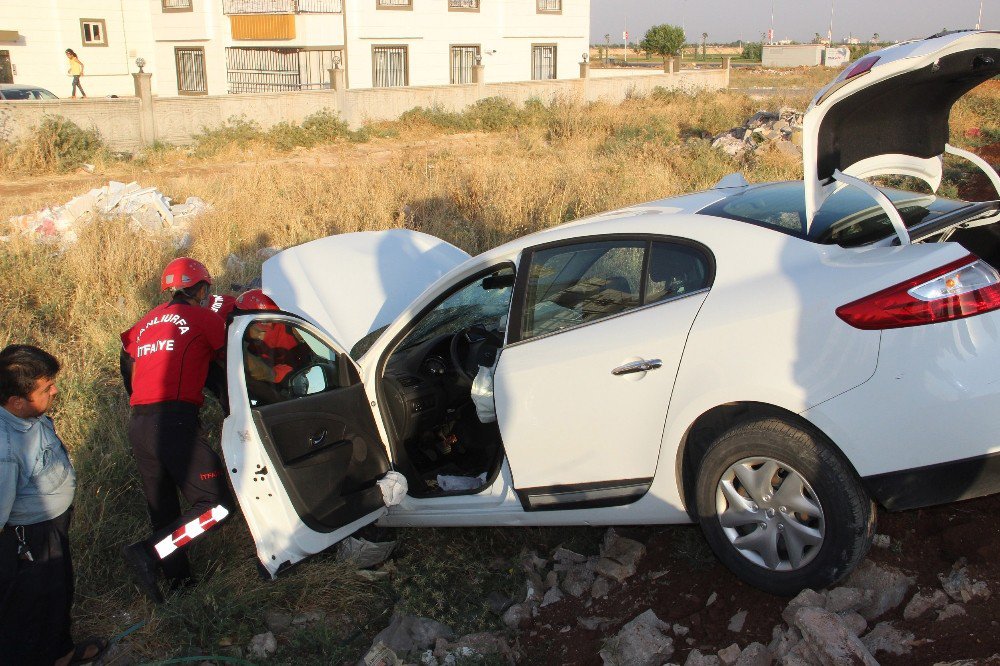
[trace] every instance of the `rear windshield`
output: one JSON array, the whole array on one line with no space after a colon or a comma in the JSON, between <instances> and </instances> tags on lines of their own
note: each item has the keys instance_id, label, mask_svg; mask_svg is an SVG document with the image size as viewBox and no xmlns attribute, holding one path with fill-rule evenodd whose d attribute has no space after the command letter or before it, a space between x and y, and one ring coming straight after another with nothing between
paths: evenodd
<instances>
[{"instance_id":1,"label":"rear windshield","mask_svg":"<svg viewBox=\"0 0 1000 666\"><path fill-rule=\"evenodd\" d=\"M807 237L805 233L805 207L804 184L801 180L750 188L702 209L699 213L737 220L768 227L822 244L835 244L845 247L853 247L879 241L895 234L888 217L869 195L856 188L845 187L827 199L815 217ZM930 222L943 215L970 205L968 202L945 199L931 195L888 189L882 189L898 210L907 228Z\"/></svg>"},{"instance_id":2,"label":"rear windshield","mask_svg":"<svg viewBox=\"0 0 1000 666\"><path fill-rule=\"evenodd\" d=\"M57 99L54 95L42 89L5 89L0 91L0 98L13 101L22 100L30 100Z\"/></svg>"}]
</instances>

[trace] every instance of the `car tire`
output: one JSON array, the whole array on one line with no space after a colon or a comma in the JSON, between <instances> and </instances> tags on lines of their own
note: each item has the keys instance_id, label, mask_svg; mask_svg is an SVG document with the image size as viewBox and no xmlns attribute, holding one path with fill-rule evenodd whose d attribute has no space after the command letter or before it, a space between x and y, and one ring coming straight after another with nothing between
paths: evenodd
<instances>
[{"instance_id":1,"label":"car tire","mask_svg":"<svg viewBox=\"0 0 1000 666\"><path fill-rule=\"evenodd\" d=\"M742 580L757 588L776 595L793 596L805 588L823 589L846 576L868 553L875 528L876 509L853 469L820 435L776 417L742 422L722 434L709 448L699 466L696 484L696 502L699 522L709 544L720 560Z\"/></svg>"}]
</instances>

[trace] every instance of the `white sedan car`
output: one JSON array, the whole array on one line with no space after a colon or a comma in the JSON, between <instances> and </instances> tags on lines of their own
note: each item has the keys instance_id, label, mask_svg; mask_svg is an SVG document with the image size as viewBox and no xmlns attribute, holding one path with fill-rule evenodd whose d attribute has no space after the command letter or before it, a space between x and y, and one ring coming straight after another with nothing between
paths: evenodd
<instances>
[{"instance_id":1,"label":"white sedan car","mask_svg":"<svg viewBox=\"0 0 1000 666\"><path fill-rule=\"evenodd\" d=\"M375 521L390 526L620 525L698 522L719 558L746 582L779 595L829 585L844 576L865 555L874 532L875 503L901 510L1000 491L1000 247L1000 202L966 202L936 197L945 152L969 159L984 170L1000 192L1000 178L984 160L947 144L950 107L965 92L1000 73L1000 33L964 32L898 45L855 62L816 97L805 117L805 181L750 185L735 175L709 191L625 208L536 233L474 257L437 238L409 230L343 234L285 250L263 264L263 287L283 310L237 316L229 332L228 380L232 412L224 424L223 446L229 473L264 569L272 575ZM925 194L876 188L865 178L887 174L914 176L928 183ZM377 482L391 470L405 477L410 492L390 504Z\"/></svg>"}]
</instances>

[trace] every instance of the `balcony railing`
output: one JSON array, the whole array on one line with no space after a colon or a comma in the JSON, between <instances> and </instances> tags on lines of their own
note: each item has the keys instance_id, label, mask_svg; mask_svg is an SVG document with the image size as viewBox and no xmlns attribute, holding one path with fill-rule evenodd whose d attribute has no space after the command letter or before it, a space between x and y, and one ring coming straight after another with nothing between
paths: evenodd
<instances>
[{"instance_id":1,"label":"balcony railing","mask_svg":"<svg viewBox=\"0 0 1000 666\"><path fill-rule=\"evenodd\" d=\"M223 0L223 10L225 14L233 15L248 14L282 14L305 13L343 13L343 0Z\"/></svg>"}]
</instances>

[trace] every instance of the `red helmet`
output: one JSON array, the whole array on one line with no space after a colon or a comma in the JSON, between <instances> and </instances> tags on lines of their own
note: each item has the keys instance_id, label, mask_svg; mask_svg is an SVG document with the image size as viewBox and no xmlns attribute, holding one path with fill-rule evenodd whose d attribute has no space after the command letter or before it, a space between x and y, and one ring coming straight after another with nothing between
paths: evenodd
<instances>
[{"instance_id":1,"label":"red helmet","mask_svg":"<svg viewBox=\"0 0 1000 666\"><path fill-rule=\"evenodd\" d=\"M199 261L185 257L181 257L171 261L165 268L161 277L161 292L169 289L178 290L189 288L201 282L206 282L211 286L212 278L207 268Z\"/></svg>"},{"instance_id":2,"label":"red helmet","mask_svg":"<svg viewBox=\"0 0 1000 666\"><path fill-rule=\"evenodd\" d=\"M235 306L236 309L245 311L258 310L271 310L278 311L280 309L276 303L260 289L253 289L243 293L236 299Z\"/></svg>"}]
</instances>

